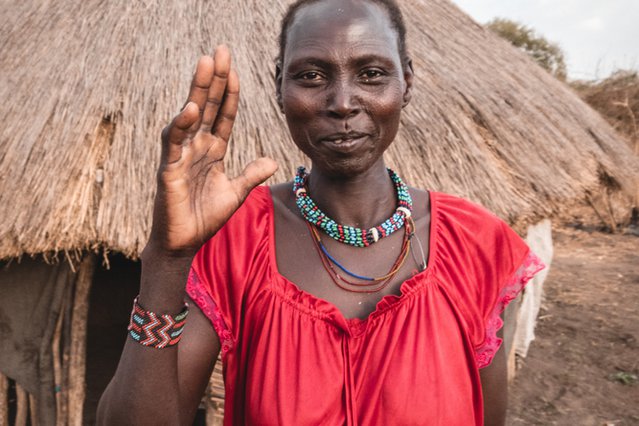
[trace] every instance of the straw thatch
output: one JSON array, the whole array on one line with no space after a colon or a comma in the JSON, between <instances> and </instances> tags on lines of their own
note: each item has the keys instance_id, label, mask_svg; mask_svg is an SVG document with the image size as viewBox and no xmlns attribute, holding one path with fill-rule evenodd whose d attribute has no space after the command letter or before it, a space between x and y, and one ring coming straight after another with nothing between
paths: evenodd
<instances>
[{"instance_id":1,"label":"straw thatch","mask_svg":"<svg viewBox=\"0 0 639 426\"><path fill-rule=\"evenodd\" d=\"M196 58L223 41L231 46L244 88L241 109L227 163L231 174L259 154L275 157L281 168L273 181L288 180L303 157L293 149L274 101L273 60L276 55L276 32L286 1L198 1L160 2L156 0L109 2L87 0L10 2L1 0L4 21L0 29L0 115L3 119L0 145L0 259L30 253L103 247L135 257L145 242L150 225L160 131L183 102ZM409 25L409 44L417 74L415 95L405 114L399 140L388 152L388 160L411 184L459 194L477 200L511 222L546 217L588 191L597 191L601 174L626 184L636 163L608 124L566 88L525 56L478 25L447 0L404 1L403 6Z\"/></svg>"},{"instance_id":2,"label":"straw thatch","mask_svg":"<svg viewBox=\"0 0 639 426\"><path fill-rule=\"evenodd\" d=\"M639 71L619 70L605 79L598 81L579 81L571 84L583 99L604 117L618 132L627 137L636 153L639 153Z\"/></svg>"}]
</instances>

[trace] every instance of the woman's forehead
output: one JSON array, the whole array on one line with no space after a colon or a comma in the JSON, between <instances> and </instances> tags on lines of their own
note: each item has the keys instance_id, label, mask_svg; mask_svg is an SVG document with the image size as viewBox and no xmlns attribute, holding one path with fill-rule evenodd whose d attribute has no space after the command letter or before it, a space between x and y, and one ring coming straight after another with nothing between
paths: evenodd
<instances>
[{"instance_id":1,"label":"woman's forehead","mask_svg":"<svg viewBox=\"0 0 639 426\"><path fill-rule=\"evenodd\" d=\"M287 61L300 54L310 53L310 50L332 50L341 46L349 48L345 50L355 51L359 49L368 50L392 50L388 54L399 57L397 33L392 27L387 11L376 4L365 1L340 1L328 0L313 3L298 10L293 21L288 30L284 56Z\"/></svg>"}]
</instances>

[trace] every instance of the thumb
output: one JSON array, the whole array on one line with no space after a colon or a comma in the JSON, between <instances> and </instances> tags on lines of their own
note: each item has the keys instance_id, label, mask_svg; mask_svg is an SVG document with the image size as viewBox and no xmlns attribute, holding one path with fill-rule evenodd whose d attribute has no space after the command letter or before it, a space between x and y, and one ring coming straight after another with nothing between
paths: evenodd
<instances>
[{"instance_id":1,"label":"thumb","mask_svg":"<svg viewBox=\"0 0 639 426\"><path fill-rule=\"evenodd\" d=\"M245 199L253 188L262 183L270 177L277 171L278 167L277 163L273 160L267 157L262 157L251 162L245 167L241 174L232 180L231 182L239 196L241 200Z\"/></svg>"}]
</instances>

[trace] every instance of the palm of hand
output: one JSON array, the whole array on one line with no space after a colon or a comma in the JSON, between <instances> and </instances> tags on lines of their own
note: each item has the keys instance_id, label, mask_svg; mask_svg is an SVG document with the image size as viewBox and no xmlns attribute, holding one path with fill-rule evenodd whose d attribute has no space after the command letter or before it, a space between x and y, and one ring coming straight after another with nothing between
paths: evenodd
<instances>
[{"instance_id":1,"label":"palm of hand","mask_svg":"<svg viewBox=\"0 0 639 426\"><path fill-rule=\"evenodd\" d=\"M158 173L158 187L155 203L151 242L167 253L192 255L210 238L217 232L238 208L252 189L272 175L277 169L275 162L267 158L261 158L249 163L240 175L230 179L225 173L223 161L237 111L239 98L239 78L231 66L230 54L225 47L216 49L215 59L205 56L200 59L193 79L187 103L183 109L164 130L162 136L163 143L161 164Z\"/></svg>"}]
</instances>

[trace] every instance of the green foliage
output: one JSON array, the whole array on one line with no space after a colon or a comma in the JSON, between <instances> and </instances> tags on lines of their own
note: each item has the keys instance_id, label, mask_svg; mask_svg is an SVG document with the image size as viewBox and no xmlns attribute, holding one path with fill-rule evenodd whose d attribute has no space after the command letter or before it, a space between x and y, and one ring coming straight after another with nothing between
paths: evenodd
<instances>
[{"instance_id":1,"label":"green foliage","mask_svg":"<svg viewBox=\"0 0 639 426\"><path fill-rule=\"evenodd\" d=\"M633 385L637 382L639 378L636 374L628 372L621 371L616 373L609 376L609 379L620 383L624 385L629 385L627 386Z\"/></svg>"},{"instance_id":2,"label":"green foliage","mask_svg":"<svg viewBox=\"0 0 639 426\"><path fill-rule=\"evenodd\" d=\"M555 76L563 81L566 79L566 66L563 52L557 43L552 43L542 36L538 34L532 29L520 23L506 19L500 18L496 18L486 24L486 27L511 43L524 51L536 61L541 66Z\"/></svg>"}]
</instances>

